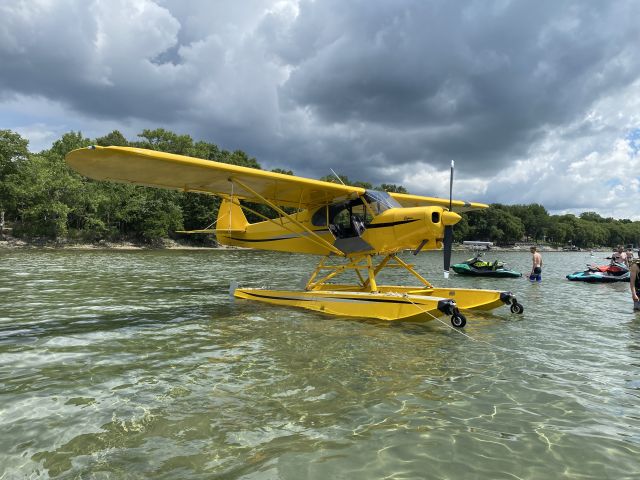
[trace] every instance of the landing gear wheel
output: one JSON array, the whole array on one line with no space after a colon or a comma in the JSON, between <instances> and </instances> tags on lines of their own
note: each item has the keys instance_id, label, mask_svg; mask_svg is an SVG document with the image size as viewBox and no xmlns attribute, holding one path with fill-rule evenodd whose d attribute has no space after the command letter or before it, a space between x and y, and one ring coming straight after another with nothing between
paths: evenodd
<instances>
[{"instance_id":1,"label":"landing gear wheel","mask_svg":"<svg viewBox=\"0 0 640 480\"><path fill-rule=\"evenodd\" d=\"M466 318L462 313L458 312L451 316L451 324L456 328L463 328L466 324Z\"/></svg>"},{"instance_id":2,"label":"landing gear wheel","mask_svg":"<svg viewBox=\"0 0 640 480\"><path fill-rule=\"evenodd\" d=\"M511 305L510 309L512 313L521 314L523 313L524 309L523 305L520 304L516 302L515 302Z\"/></svg>"}]
</instances>

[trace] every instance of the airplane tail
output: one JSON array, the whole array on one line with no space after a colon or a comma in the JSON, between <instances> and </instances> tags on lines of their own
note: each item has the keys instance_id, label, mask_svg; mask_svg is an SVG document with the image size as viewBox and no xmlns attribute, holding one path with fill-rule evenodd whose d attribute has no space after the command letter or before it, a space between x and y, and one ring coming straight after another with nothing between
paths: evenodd
<instances>
[{"instance_id":1,"label":"airplane tail","mask_svg":"<svg viewBox=\"0 0 640 480\"><path fill-rule=\"evenodd\" d=\"M234 233L245 232L249 223L241 207L225 198L224 197L220 205L216 225L216 233Z\"/></svg>"}]
</instances>

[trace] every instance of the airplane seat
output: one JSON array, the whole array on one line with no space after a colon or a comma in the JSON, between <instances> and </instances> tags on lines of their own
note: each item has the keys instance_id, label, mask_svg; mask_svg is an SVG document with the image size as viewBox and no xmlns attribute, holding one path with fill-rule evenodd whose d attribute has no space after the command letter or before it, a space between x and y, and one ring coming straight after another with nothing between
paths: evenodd
<instances>
[{"instance_id":1,"label":"airplane seat","mask_svg":"<svg viewBox=\"0 0 640 480\"><path fill-rule=\"evenodd\" d=\"M336 224L330 224L329 227L330 232L333 234L335 238L342 238L343 235L341 229L340 225Z\"/></svg>"},{"instance_id":2,"label":"airplane seat","mask_svg":"<svg viewBox=\"0 0 640 480\"><path fill-rule=\"evenodd\" d=\"M365 229L364 223L362 219L357 215L352 215L351 219L351 223L353 231L353 232L359 236L361 236Z\"/></svg>"}]
</instances>

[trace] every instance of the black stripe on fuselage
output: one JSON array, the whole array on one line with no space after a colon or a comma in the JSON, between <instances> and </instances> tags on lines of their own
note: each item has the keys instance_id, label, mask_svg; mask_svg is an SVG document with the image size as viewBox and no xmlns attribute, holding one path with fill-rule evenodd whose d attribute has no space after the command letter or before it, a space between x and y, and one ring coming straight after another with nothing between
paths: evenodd
<instances>
[{"instance_id":1,"label":"black stripe on fuselage","mask_svg":"<svg viewBox=\"0 0 640 480\"><path fill-rule=\"evenodd\" d=\"M383 223L374 224L370 224L366 226L366 229L381 228L389 227L399 225L410 223L418 221L418 219L407 219L409 220L404 220L400 221Z\"/></svg>"},{"instance_id":2,"label":"black stripe on fuselage","mask_svg":"<svg viewBox=\"0 0 640 480\"><path fill-rule=\"evenodd\" d=\"M227 237L233 240L243 242L267 242L284 240L288 240L300 238L307 238L301 231L301 235L292 235L281 237L275 237L263 239L248 239L232 237ZM329 232L329 229L324 229L320 230L315 230L314 233L318 233Z\"/></svg>"},{"instance_id":3,"label":"black stripe on fuselage","mask_svg":"<svg viewBox=\"0 0 640 480\"><path fill-rule=\"evenodd\" d=\"M269 242L283 240L289 240L293 238L299 238L297 237L288 237L280 238L274 237L276 238L260 239L244 239L232 237L229 237L229 239L236 241L249 243L260 242Z\"/></svg>"}]
</instances>

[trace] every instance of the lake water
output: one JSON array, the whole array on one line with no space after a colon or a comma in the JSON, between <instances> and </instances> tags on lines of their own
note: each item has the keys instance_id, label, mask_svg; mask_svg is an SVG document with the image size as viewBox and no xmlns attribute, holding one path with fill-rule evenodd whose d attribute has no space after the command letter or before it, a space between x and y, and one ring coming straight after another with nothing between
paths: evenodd
<instances>
[{"instance_id":1,"label":"lake water","mask_svg":"<svg viewBox=\"0 0 640 480\"><path fill-rule=\"evenodd\" d=\"M640 315L633 314L628 284L592 285L569 282L564 277L606 254L544 253L543 284L532 284L524 279L471 279L452 275L448 285L512 290L525 307L524 315L512 315L506 306L489 313L469 313L464 335L439 322L400 324L341 319L306 311L228 299L229 282L236 279L243 286L298 287L315 266L315 257L246 250L210 251L86 251L0 250L0 479L44 478L275 479L459 479L640 478ZM443 285L440 251L407 257L437 285ZM525 272L531 269L529 252L488 253ZM454 252L454 262L469 256Z\"/></svg>"}]
</instances>

